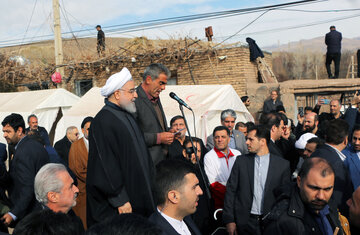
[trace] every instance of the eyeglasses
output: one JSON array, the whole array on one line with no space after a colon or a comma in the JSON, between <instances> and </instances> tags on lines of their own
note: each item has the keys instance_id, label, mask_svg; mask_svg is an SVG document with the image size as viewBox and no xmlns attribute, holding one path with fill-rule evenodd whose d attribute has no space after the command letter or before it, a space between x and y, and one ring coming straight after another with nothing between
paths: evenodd
<instances>
[{"instance_id":1,"label":"eyeglasses","mask_svg":"<svg viewBox=\"0 0 360 235\"><path fill-rule=\"evenodd\" d=\"M137 91L136 90L135 88L127 90L123 89L119 89L119 90L129 92L127 93L133 94Z\"/></svg>"}]
</instances>

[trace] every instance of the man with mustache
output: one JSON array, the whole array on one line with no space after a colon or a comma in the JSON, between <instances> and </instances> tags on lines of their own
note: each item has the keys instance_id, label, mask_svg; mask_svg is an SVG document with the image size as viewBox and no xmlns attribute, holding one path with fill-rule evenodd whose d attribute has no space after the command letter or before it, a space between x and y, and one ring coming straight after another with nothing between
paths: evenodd
<instances>
[{"instance_id":1,"label":"man with mustache","mask_svg":"<svg viewBox=\"0 0 360 235\"><path fill-rule=\"evenodd\" d=\"M356 190L360 185L360 158L359 160L360 152L360 125L355 125L352 135L352 140L351 145L348 145L342 152L346 157L344 164L348 170L353 184L354 190Z\"/></svg>"},{"instance_id":2,"label":"man with mustache","mask_svg":"<svg viewBox=\"0 0 360 235\"><path fill-rule=\"evenodd\" d=\"M159 98L160 94L165 88L168 78L170 78L171 74L167 67L161 64L155 63L150 65L145 69L143 77L143 82L137 87L136 91L139 97L135 101L136 109L136 113L135 113L138 124L143 133L151 156L155 165L166 158L168 154L168 147L174 140L174 134L169 131L165 115Z\"/></svg>"},{"instance_id":3,"label":"man with mustache","mask_svg":"<svg viewBox=\"0 0 360 235\"><path fill-rule=\"evenodd\" d=\"M277 201L272 210L266 217L264 222L266 226L264 234L275 234L279 235L286 234L298 235L305 234L336 234L333 232L339 228L338 234L343 234L342 228L340 223L336 205L331 198L333 192L335 176L333 168L325 159L314 157L305 159L301 169L297 178L296 184L292 183L286 186L281 188Z\"/></svg>"},{"instance_id":4,"label":"man with mustache","mask_svg":"<svg viewBox=\"0 0 360 235\"><path fill-rule=\"evenodd\" d=\"M156 181L157 211L150 216L149 220L163 230L163 235L200 235L201 233L190 217L189 215L195 213L197 208L199 197L203 192L199 185L199 181L196 175L195 170L191 164L181 160L172 159L168 160L165 160L159 163L156 167Z\"/></svg>"},{"instance_id":5,"label":"man with mustache","mask_svg":"<svg viewBox=\"0 0 360 235\"><path fill-rule=\"evenodd\" d=\"M155 211L155 205L152 192L152 183L154 175L154 166L146 145L144 137L133 115L136 111L135 101L137 94L132 76L127 68L123 68L119 73L114 74L108 78L104 87L101 88L101 94L105 97L105 106L100 110L91 123L89 135L89 150L86 180L87 226L89 227L117 214L128 213L136 213L144 216L148 216Z\"/></svg>"}]
</instances>

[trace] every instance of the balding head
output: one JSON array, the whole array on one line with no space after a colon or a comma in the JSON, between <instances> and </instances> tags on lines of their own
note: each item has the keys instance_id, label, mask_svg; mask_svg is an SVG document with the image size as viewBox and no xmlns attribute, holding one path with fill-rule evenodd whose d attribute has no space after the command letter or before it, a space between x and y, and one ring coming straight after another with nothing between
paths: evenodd
<instances>
[{"instance_id":1,"label":"balding head","mask_svg":"<svg viewBox=\"0 0 360 235\"><path fill-rule=\"evenodd\" d=\"M312 112L309 113L305 115L304 124L303 130L307 132L309 132L315 134L317 132L318 120L318 115L316 113Z\"/></svg>"}]
</instances>

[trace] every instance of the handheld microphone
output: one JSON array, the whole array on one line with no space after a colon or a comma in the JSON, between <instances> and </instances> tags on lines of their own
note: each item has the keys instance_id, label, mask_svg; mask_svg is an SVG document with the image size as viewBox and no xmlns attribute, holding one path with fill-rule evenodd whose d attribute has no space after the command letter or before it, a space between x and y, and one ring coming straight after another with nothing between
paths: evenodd
<instances>
[{"instance_id":1,"label":"handheld microphone","mask_svg":"<svg viewBox=\"0 0 360 235\"><path fill-rule=\"evenodd\" d=\"M169 95L172 99L176 100L179 104L184 106L190 110L192 111L192 109L181 99L173 92L170 92Z\"/></svg>"}]
</instances>

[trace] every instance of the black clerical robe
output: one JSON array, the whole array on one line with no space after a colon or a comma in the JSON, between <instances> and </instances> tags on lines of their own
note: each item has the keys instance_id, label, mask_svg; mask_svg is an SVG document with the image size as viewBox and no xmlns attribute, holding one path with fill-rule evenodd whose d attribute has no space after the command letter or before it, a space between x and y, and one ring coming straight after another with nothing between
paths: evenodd
<instances>
[{"instance_id":1,"label":"black clerical robe","mask_svg":"<svg viewBox=\"0 0 360 235\"><path fill-rule=\"evenodd\" d=\"M111 102L105 100L105 105L93 120L90 128L89 141L89 147L88 168L86 185L87 195L87 219L88 227L118 213L117 208L130 201L133 212L146 216L148 216L156 210L152 192L152 188L154 177L154 167L142 133L132 115Z\"/></svg>"}]
</instances>

